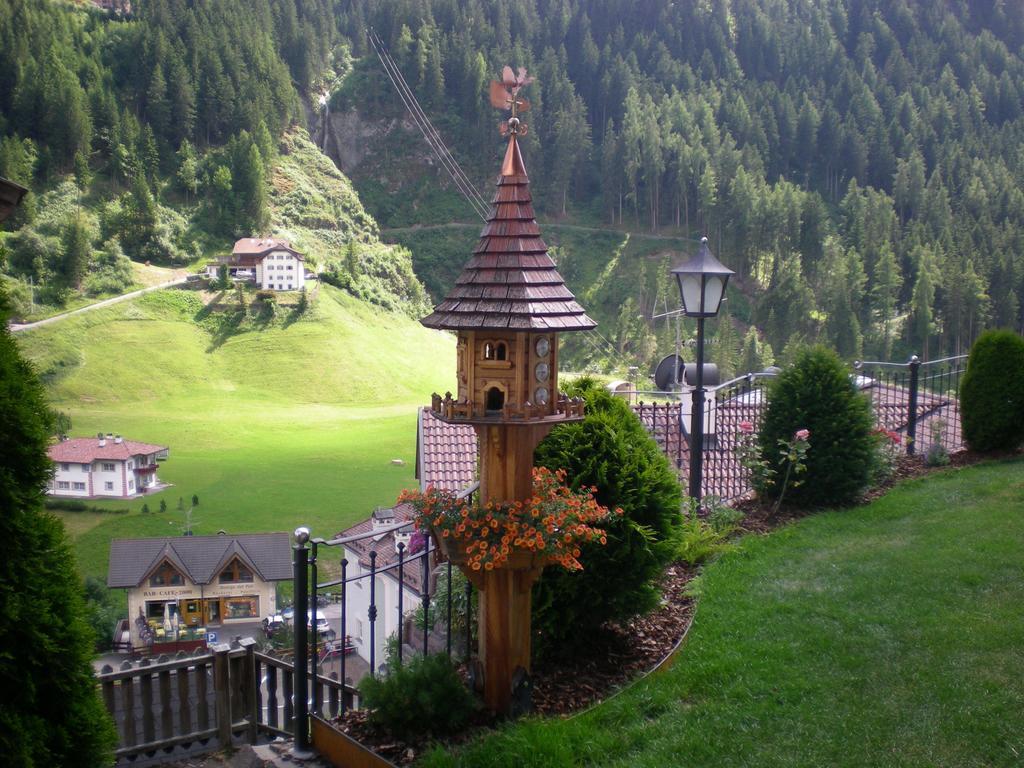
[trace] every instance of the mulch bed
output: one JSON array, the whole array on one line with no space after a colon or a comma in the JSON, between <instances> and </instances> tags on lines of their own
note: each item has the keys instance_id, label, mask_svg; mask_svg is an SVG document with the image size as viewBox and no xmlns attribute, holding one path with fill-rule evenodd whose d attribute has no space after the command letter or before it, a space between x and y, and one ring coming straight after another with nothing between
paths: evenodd
<instances>
[{"instance_id":1,"label":"mulch bed","mask_svg":"<svg viewBox=\"0 0 1024 768\"><path fill-rule=\"evenodd\" d=\"M593 705L664 661L684 637L692 617L695 602L687 593L687 585L699 569L676 563L667 569L661 580L662 604L654 611L621 624L609 624L592 640L584 653L560 663L537 663L533 671L533 704L535 712L547 716L567 716ZM389 760L401 765L413 762L433 740L425 739L399 743L368 724L366 710L348 711L334 722L337 727ZM771 507L754 499L746 499L732 505L746 513L740 527L741 532L766 533L815 511L783 509L771 516ZM897 460L894 474L886 483L866 493L858 503L865 504L881 496L900 481L928 474L945 467L926 467L920 457L901 456ZM996 455L961 451L951 456L951 467L963 467L994 458L1008 458L1021 455L1020 451ZM481 711L475 723L449 742L455 744L465 742L496 723L492 715Z\"/></svg>"}]
</instances>

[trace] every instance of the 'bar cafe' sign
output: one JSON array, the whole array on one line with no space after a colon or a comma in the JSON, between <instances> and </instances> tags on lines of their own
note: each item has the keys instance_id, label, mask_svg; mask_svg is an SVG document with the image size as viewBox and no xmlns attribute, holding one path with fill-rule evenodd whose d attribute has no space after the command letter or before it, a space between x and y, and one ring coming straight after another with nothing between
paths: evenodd
<instances>
[{"instance_id":1,"label":"'bar cafe' sign","mask_svg":"<svg viewBox=\"0 0 1024 768\"><path fill-rule=\"evenodd\" d=\"M248 595L258 591L258 586L253 583L238 583L209 585L204 591L198 586L188 586L166 587L142 590L142 598L149 600L157 599L172 600L205 597Z\"/></svg>"}]
</instances>

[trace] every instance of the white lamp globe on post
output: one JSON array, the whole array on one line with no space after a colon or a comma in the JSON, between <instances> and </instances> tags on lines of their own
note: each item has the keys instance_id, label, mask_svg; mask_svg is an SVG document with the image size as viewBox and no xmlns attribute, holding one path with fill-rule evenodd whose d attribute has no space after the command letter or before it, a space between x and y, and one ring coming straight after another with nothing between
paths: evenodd
<instances>
[{"instance_id":1,"label":"white lamp globe on post","mask_svg":"<svg viewBox=\"0 0 1024 768\"><path fill-rule=\"evenodd\" d=\"M704 346L704 319L718 314L728 281L734 272L720 263L710 252L707 237L703 237L697 254L687 262L671 271L678 280L684 315L697 319L696 379L693 398L691 433L689 495L699 502L701 498L705 392L703 386Z\"/></svg>"}]
</instances>

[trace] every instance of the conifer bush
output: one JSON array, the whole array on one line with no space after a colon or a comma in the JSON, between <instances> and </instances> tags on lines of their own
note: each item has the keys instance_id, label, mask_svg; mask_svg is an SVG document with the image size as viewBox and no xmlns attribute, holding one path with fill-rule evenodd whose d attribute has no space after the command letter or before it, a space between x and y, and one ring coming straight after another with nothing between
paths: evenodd
<instances>
[{"instance_id":1,"label":"conifer bush","mask_svg":"<svg viewBox=\"0 0 1024 768\"><path fill-rule=\"evenodd\" d=\"M846 367L835 353L820 345L800 351L792 365L783 371L769 386L768 405L758 440L761 455L780 477L785 470L786 456L780 441L791 441L799 430L809 430L806 470L799 485L788 488L786 501L798 506L842 505L852 503L869 484L874 461L875 443L869 398L857 391ZM765 487L763 493L772 499L782 491L781 484L775 483Z\"/></svg>"},{"instance_id":2,"label":"conifer bush","mask_svg":"<svg viewBox=\"0 0 1024 768\"><path fill-rule=\"evenodd\" d=\"M405 664L396 667L387 675L379 678L367 676L358 684L363 703L369 711L369 722L395 735L424 734L445 736L458 732L466 725L478 706L473 695L464 684L453 664L446 654L416 656Z\"/></svg>"},{"instance_id":3,"label":"conifer bush","mask_svg":"<svg viewBox=\"0 0 1024 768\"><path fill-rule=\"evenodd\" d=\"M967 367L960 387L960 406L964 438L971 449L984 452L1017 448L1024 440L1024 338L1009 330L992 330L981 334L970 351Z\"/></svg>"},{"instance_id":4,"label":"conifer bush","mask_svg":"<svg viewBox=\"0 0 1024 768\"><path fill-rule=\"evenodd\" d=\"M53 467L45 452L54 426L42 386L28 363L22 358L6 325L5 298L0 290L0 433L6 438L0 442L0 679L5 693L0 697L0 750L3 765L83 767L112 764L113 726L98 696L91 663L94 639L87 623L82 590L69 544L61 522L43 511L43 495Z\"/></svg>"},{"instance_id":5,"label":"conifer bush","mask_svg":"<svg viewBox=\"0 0 1024 768\"><path fill-rule=\"evenodd\" d=\"M589 379L580 380L567 388L571 396L584 396L587 411L582 421L557 427L536 449L535 463L553 470L566 469L566 484L575 489L596 485L596 500L605 507L622 509L622 514L600 525L606 532L607 544L584 544L579 559L584 568L576 573L548 567L533 589L534 654L539 657L569 654L591 640L591 633L606 621L627 618L653 607L659 597L654 583L674 553L674 542L681 524L681 488L666 458L626 403Z\"/></svg>"}]
</instances>

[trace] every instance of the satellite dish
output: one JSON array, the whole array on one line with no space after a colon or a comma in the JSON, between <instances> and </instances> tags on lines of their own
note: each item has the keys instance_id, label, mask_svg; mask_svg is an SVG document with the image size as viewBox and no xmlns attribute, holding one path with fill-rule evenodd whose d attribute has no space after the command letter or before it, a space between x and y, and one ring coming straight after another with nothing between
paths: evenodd
<instances>
[{"instance_id":1,"label":"satellite dish","mask_svg":"<svg viewBox=\"0 0 1024 768\"><path fill-rule=\"evenodd\" d=\"M673 354L662 359L656 368L654 376L655 384L659 391L669 392L677 389L681 380L685 363L680 356Z\"/></svg>"}]
</instances>

